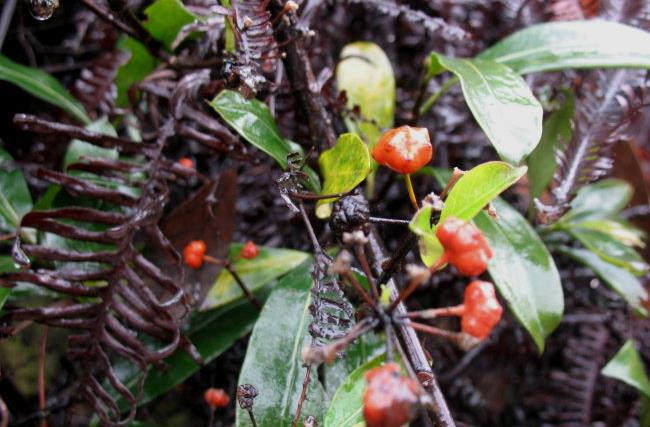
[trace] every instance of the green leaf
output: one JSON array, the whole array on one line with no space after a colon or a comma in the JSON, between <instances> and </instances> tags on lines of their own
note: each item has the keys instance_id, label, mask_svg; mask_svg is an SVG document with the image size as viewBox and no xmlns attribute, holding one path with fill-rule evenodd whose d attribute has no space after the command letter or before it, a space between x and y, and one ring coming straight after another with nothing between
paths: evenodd
<instances>
[{"instance_id":1,"label":"green leaf","mask_svg":"<svg viewBox=\"0 0 650 427\"><path fill-rule=\"evenodd\" d=\"M359 121L349 117L344 118L348 130L364 135L370 147L374 147L382 133L382 128L389 128L393 127L396 94L394 73L390 61L382 49L373 42L355 42L347 45L341 51L339 63L336 70L336 81L338 89L346 92L348 109L359 105L361 116L370 121Z\"/></svg>"},{"instance_id":2,"label":"green leaf","mask_svg":"<svg viewBox=\"0 0 650 427\"><path fill-rule=\"evenodd\" d=\"M324 385L329 398L333 397L335 393L352 372L361 366L384 353L385 349L385 341L380 334L368 333L360 337L345 349L343 357L336 360L333 364L324 364Z\"/></svg>"},{"instance_id":3,"label":"green leaf","mask_svg":"<svg viewBox=\"0 0 650 427\"><path fill-rule=\"evenodd\" d=\"M522 74L534 72L560 70L570 68L601 68L612 67L635 68L650 68L650 33L630 26L609 21L589 20L579 21L547 23L531 26L512 34L479 55L479 59L490 60L502 63Z\"/></svg>"},{"instance_id":4,"label":"green leaf","mask_svg":"<svg viewBox=\"0 0 650 427\"><path fill-rule=\"evenodd\" d=\"M255 99L246 99L240 93L230 90L223 90L210 103L211 107L234 129L247 141L271 157L285 170L287 169L287 155L293 152L302 152L300 147L281 137L277 128L276 123L268 107L263 103ZM305 171L310 175L310 181L313 189L319 189L318 178L310 168L305 167Z\"/></svg>"},{"instance_id":5,"label":"green leaf","mask_svg":"<svg viewBox=\"0 0 650 427\"><path fill-rule=\"evenodd\" d=\"M526 172L526 166L516 168L504 162L492 161L477 166L464 174L456 183L446 198L444 207L441 213L440 222L444 221L448 217L453 216L467 221L471 219L482 210L485 206L502 192L520 179Z\"/></svg>"},{"instance_id":6,"label":"green leaf","mask_svg":"<svg viewBox=\"0 0 650 427\"><path fill-rule=\"evenodd\" d=\"M364 421L363 414L363 395L366 385L365 374L370 370L381 365L384 360L384 355L380 355L359 367L349 375L333 396L332 401L325 417L324 427L353 427L358 423Z\"/></svg>"},{"instance_id":7,"label":"green leaf","mask_svg":"<svg viewBox=\"0 0 650 427\"><path fill-rule=\"evenodd\" d=\"M617 379L635 388L643 394L646 398L650 398L650 379L648 378L646 370L642 360L636 348L633 340L628 340L621 348L618 352L607 364L601 371L602 375Z\"/></svg>"},{"instance_id":8,"label":"green leaf","mask_svg":"<svg viewBox=\"0 0 650 427\"><path fill-rule=\"evenodd\" d=\"M648 265L634 249L613 238L606 233L592 229L579 228L574 226L567 230L574 238L578 240L588 249L596 254L604 260L628 270L637 275L642 275L650 269Z\"/></svg>"},{"instance_id":9,"label":"green leaf","mask_svg":"<svg viewBox=\"0 0 650 427\"><path fill-rule=\"evenodd\" d=\"M631 185L624 180L616 179L605 179L592 184L586 185L581 188L571 203L571 210L562 217L558 222L572 222L583 221L589 219L601 219L611 217L617 215L630 201L633 195L633 189Z\"/></svg>"},{"instance_id":10,"label":"green leaf","mask_svg":"<svg viewBox=\"0 0 650 427\"><path fill-rule=\"evenodd\" d=\"M572 136L572 128L571 126L574 113L575 102L573 96L570 91L565 91L565 101L558 110L554 111L545 121L540 142L527 159L528 171L528 179L530 184L531 200L540 196L550 183L557 167L555 159L555 150L559 143L563 141L570 141Z\"/></svg>"},{"instance_id":11,"label":"green leaf","mask_svg":"<svg viewBox=\"0 0 650 427\"><path fill-rule=\"evenodd\" d=\"M428 267L432 265L442 256L444 249L435 234L435 225L431 225L431 217L433 213L433 209L431 205L426 205L419 209L409 223L409 229L418 236L419 251L422 262Z\"/></svg>"},{"instance_id":12,"label":"green leaf","mask_svg":"<svg viewBox=\"0 0 650 427\"><path fill-rule=\"evenodd\" d=\"M64 169L66 169L70 164L79 162L82 156L113 159L117 159L119 154L117 150L104 148L76 139L71 141L66 151L64 159ZM89 124L85 128L88 130L115 137L117 137L117 133L109 121L107 117L103 117Z\"/></svg>"},{"instance_id":13,"label":"green leaf","mask_svg":"<svg viewBox=\"0 0 650 427\"><path fill-rule=\"evenodd\" d=\"M347 133L340 135L335 146L323 152L319 157L320 170L324 180L321 194L325 195L349 192L362 182L371 171L371 159L368 147L356 133ZM316 215L320 218L328 218L331 213L331 202L336 201L335 197L317 201Z\"/></svg>"},{"instance_id":14,"label":"green leaf","mask_svg":"<svg viewBox=\"0 0 650 427\"><path fill-rule=\"evenodd\" d=\"M259 310L247 301L240 301L224 307L204 312L195 313L192 317L186 333L201 355L206 364L209 363L228 349L239 339L251 331L259 314ZM149 369L138 405L144 405L170 390L175 386L182 383L201 368L190 357L184 350L179 349L164 361L169 365L168 370L160 371L152 367ZM137 381L141 374L135 365L118 363L115 367L116 372L123 383L134 392ZM126 408L126 402L120 401L120 407Z\"/></svg>"},{"instance_id":15,"label":"green leaf","mask_svg":"<svg viewBox=\"0 0 650 427\"><path fill-rule=\"evenodd\" d=\"M649 296L641 281L626 269L617 266L602 259L594 253L585 249L579 249L562 246L557 249L562 254L569 256L588 267L605 282L608 286L622 297L640 316L647 316L648 312L644 305L648 303Z\"/></svg>"},{"instance_id":16,"label":"green leaf","mask_svg":"<svg viewBox=\"0 0 650 427\"><path fill-rule=\"evenodd\" d=\"M144 10L147 20L143 22L143 26L147 29L153 38L159 41L170 51L171 47L182 27L195 21L197 17L186 8L180 0L157 0Z\"/></svg>"},{"instance_id":17,"label":"green leaf","mask_svg":"<svg viewBox=\"0 0 650 427\"><path fill-rule=\"evenodd\" d=\"M52 76L40 70L21 65L12 61L4 55L0 54L0 79L18 86L29 93L33 96L49 103L62 109L79 121L86 124L91 121L81 103L77 100Z\"/></svg>"},{"instance_id":18,"label":"green leaf","mask_svg":"<svg viewBox=\"0 0 650 427\"><path fill-rule=\"evenodd\" d=\"M117 97L116 104L121 107L129 106L128 92L131 86L135 83L141 82L154 70L158 63L155 57L151 55L145 46L136 40L130 37L121 38L118 44L119 48L130 53L130 57L128 61L118 69L115 80L117 91Z\"/></svg>"},{"instance_id":19,"label":"green leaf","mask_svg":"<svg viewBox=\"0 0 650 427\"><path fill-rule=\"evenodd\" d=\"M645 247L643 240L645 236L644 232L631 224L617 220L605 219L595 219L572 223L576 228L581 229L593 230L607 234L610 237L627 246Z\"/></svg>"},{"instance_id":20,"label":"green leaf","mask_svg":"<svg viewBox=\"0 0 650 427\"><path fill-rule=\"evenodd\" d=\"M482 231L489 242L494 254L488 266L488 270L500 294L504 297L513 313L531 335L541 353L544 348L544 340L559 325L564 309L564 302L560 277L554 262L540 238L524 217L501 199L495 199L494 203L498 216L497 222L484 212L476 216L475 223Z\"/></svg>"},{"instance_id":21,"label":"green leaf","mask_svg":"<svg viewBox=\"0 0 650 427\"><path fill-rule=\"evenodd\" d=\"M0 255L0 273L11 272L18 270L11 256L5 255ZM9 297L12 289L3 287L0 287L0 314L2 314L2 308Z\"/></svg>"},{"instance_id":22,"label":"green leaf","mask_svg":"<svg viewBox=\"0 0 650 427\"><path fill-rule=\"evenodd\" d=\"M453 73L459 78L465 99L474 117L489 139L502 159L514 164L518 164L533 151L541 138L543 109L524 80L510 68L496 62L477 59L454 59L432 52L430 60L432 74L443 68Z\"/></svg>"},{"instance_id":23,"label":"green leaf","mask_svg":"<svg viewBox=\"0 0 650 427\"><path fill-rule=\"evenodd\" d=\"M229 254L230 259L235 259L233 266L235 270L251 292L255 292L295 268L310 257L307 253L293 250L264 247L259 247L260 251L257 257L253 259L237 258L243 245L239 243L230 245ZM232 276L226 269L222 269L206 298L201 310L217 308L243 297L243 293Z\"/></svg>"},{"instance_id":24,"label":"green leaf","mask_svg":"<svg viewBox=\"0 0 650 427\"><path fill-rule=\"evenodd\" d=\"M0 230L11 232L15 231L22 217L32 209L32 198L29 189L20 169L16 166L12 157L4 149L0 148Z\"/></svg>"},{"instance_id":25,"label":"green leaf","mask_svg":"<svg viewBox=\"0 0 650 427\"><path fill-rule=\"evenodd\" d=\"M309 312L312 281L310 270L310 263L304 263L281 281L269 297L254 328L239 378L238 384L254 384L260 393L255 401L254 411L258 427L290 427L296 409L306 371L301 358L301 349L312 341L307 329L311 319ZM315 416L318 421L322 420L326 401L324 391L315 372L313 372L302 413ZM238 408L236 422L237 427L252 425L246 412Z\"/></svg>"}]
</instances>

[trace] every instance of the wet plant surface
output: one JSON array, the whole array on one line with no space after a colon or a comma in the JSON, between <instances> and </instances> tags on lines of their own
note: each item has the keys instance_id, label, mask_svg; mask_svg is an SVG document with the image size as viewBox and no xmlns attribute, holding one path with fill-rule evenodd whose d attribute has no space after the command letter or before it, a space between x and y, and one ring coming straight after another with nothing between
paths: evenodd
<instances>
[{"instance_id":1,"label":"wet plant surface","mask_svg":"<svg viewBox=\"0 0 650 427\"><path fill-rule=\"evenodd\" d=\"M378 306L380 287L392 277L400 290L413 281L407 265L422 264L417 242L440 219L440 212L428 212L427 231L408 226L414 213L401 175L379 166L373 174L373 191L353 180L337 183L338 203L314 201L314 170L327 177L320 154L342 142L340 135L356 129L358 142L350 137L345 157L361 158L349 169L365 178L375 166L366 145L376 132L407 124L428 129L434 153L430 166L411 175L415 195L441 194L449 177L438 171L456 167L468 171L480 164L517 154L500 147L457 85L445 88L449 78L464 78L449 58L475 57L511 33L537 24L598 18L650 30L650 7L642 1L304 1L293 7L279 1L234 2L228 7L201 0L178 2L62 1L51 18L40 22L30 15L30 2L17 2L13 11L2 48L3 57L50 74L73 95L65 102L27 93L0 74L0 135L3 172L21 170L32 198L24 206L12 201L20 221L0 220L2 285L14 285L0 316L0 396L11 414L9 425L69 425L89 425L98 416L107 425L137 409L136 422L160 426L248 425L248 414L237 404L237 386L255 376L253 354L271 346L258 331L293 328L304 313L304 331L282 348L324 348L363 328L368 351L351 344L347 367L296 363L295 387L284 387L304 405L300 425L313 414L321 425L331 425L316 396L333 403L338 384L382 351L386 322L410 355L421 351L421 357L406 361L418 374L433 375L456 425L497 426L578 425L639 426L644 394L600 371L631 338L644 362L650 362L650 322L639 315L650 306L639 295L647 285L647 250L624 245L620 253L603 247L584 228L574 227L580 190L603 177L618 177L630 182L612 181L599 219L625 219L648 232L648 159L647 68L573 70L571 65L523 76L544 110L544 140L556 141L529 156L527 178L512 165L500 173L502 190L517 182L494 204L507 225L509 208L528 216L531 232L552 255L562 286L565 307L556 328L546 327L543 309L538 309L539 331L509 306L495 268L479 276L497 284L504 315L487 337L465 349L456 341L420 332L421 350L409 348L404 325L381 316L352 284L355 277L370 276L362 284ZM342 93L336 67L356 59L340 55L345 46L358 41L373 41L387 56L394 76L394 114L366 116ZM451 266L433 273L404 303L408 312L460 305L468 281ZM193 239L206 242L209 260L196 269L182 262L183 248ZM264 387L252 408L260 425L292 425L295 401L286 414L264 421ZM476 207L475 222L493 246L497 234L484 207L498 192ZM230 398L227 407L212 410L202 398L209 387L223 389ZM416 411L412 425L445 425L444 411ZM264 315L281 294L286 296L286 324ZM426 323L444 330L461 331L460 318L442 317ZM349 251L353 268L332 273L342 247ZM601 254L618 270L601 273L588 254ZM427 77L422 64L434 62L431 52L448 72ZM39 403L38 368L45 364L47 400ZM241 245L251 239L262 251L242 258ZM626 279L640 286L626 292L615 286ZM426 110L427 99L442 89L444 93ZM251 298L267 301L261 315ZM6 181L0 191L6 195L17 180ZM97 16L116 15L118 26ZM350 236L360 229L365 234L360 243ZM45 358L38 344L47 333ZM28 258L16 269L11 258ZM304 154L292 157L294 141ZM320 217L323 208L332 210L330 219ZM302 387L306 369L313 380ZM242 284L252 289L253 297L240 290ZM541 166L548 157L556 160L550 167ZM31 11L44 18L48 10ZM546 126L555 114L556 126Z\"/></svg>"}]
</instances>

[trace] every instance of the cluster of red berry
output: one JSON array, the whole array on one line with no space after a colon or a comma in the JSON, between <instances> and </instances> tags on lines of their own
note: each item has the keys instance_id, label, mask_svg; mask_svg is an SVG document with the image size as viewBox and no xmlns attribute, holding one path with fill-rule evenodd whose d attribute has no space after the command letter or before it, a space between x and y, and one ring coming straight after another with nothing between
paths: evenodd
<instances>
[{"instance_id":1,"label":"cluster of red berry","mask_svg":"<svg viewBox=\"0 0 650 427\"><path fill-rule=\"evenodd\" d=\"M204 261L207 261L219 264L224 264L204 254L207 249L205 242L201 240L196 240L188 243L183 250L183 259L185 264L191 268L198 269L202 267ZM249 240L244 245L240 251L239 257L245 259L255 259L259 254L260 250L254 242Z\"/></svg>"},{"instance_id":2,"label":"cluster of red berry","mask_svg":"<svg viewBox=\"0 0 650 427\"><path fill-rule=\"evenodd\" d=\"M221 409L227 407L230 401L229 397L223 389L210 388L205 391L204 396L205 401L211 408L216 409Z\"/></svg>"}]
</instances>

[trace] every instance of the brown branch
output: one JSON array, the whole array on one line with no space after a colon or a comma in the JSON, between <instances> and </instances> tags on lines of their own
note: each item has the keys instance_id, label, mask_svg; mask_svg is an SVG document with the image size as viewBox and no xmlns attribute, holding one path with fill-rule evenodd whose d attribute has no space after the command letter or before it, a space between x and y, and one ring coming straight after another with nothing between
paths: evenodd
<instances>
[{"instance_id":1,"label":"brown branch","mask_svg":"<svg viewBox=\"0 0 650 427\"><path fill-rule=\"evenodd\" d=\"M291 427L297 427L300 417L303 405L306 398L308 388L310 381L311 376L312 364L308 364L307 367L304 380L303 382L301 394L299 399L296 411Z\"/></svg>"},{"instance_id":2,"label":"brown branch","mask_svg":"<svg viewBox=\"0 0 650 427\"><path fill-rule=\"evenodd\" d=\"M38 386L39 408L41 412L41 417L40 427L48 427L47 411L46 404L45 368L47 344L48 328L47 326L43 326L42 332L39 343L38 375Z\"/></svg>"}]
</instances>

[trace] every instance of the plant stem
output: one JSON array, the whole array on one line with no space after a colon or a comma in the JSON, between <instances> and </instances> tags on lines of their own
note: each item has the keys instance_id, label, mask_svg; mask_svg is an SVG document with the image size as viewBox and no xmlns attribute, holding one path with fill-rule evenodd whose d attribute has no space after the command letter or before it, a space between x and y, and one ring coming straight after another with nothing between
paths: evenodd
<instances>
[{"instance_id":1,"label":"plant stem","mask_svg":"<svg viewBox=\"0 0 650 427\"><path fill-rule=\"evenodd\" d=\"M465 306L461 304L461 305L440 308L430 309L418 311L414 311L406 313L404 317L409 318L431 319L434 318L441 317L462 316L465 310Z\"/></svg>"},{"instance_id":2,"label":"plant stem","mask_svg":"<svg viewBox=\"0 0 650 427\"><path fill-rule=\"evenodd\" d=\"M306 399L307 391L310 381L312 366L312 364L308 364L306 369L305 378L303 382L301 394L298 403L296 411L291 427L297 427L298 422L299 422L302 409L304 402Z\"/></svg>"},{"instance_id":3,"label":"plant stem","mask_svg":"<svg viewBox=\"0 0 650 427\"><path fill-rule=\"evenodd\" d=\"M48 421L46 411L47 411L46 402L45 370L45 368L47 345L48 327L43 325L43 328L39 343L38 375L38 386L39 408L41 412L41 418L40 427L48 427Z\"/></svg>"},{"instance_id":4,"label":"plant stem","mask_svg":"<svg viewBox=\"0 0 650 427\"><path fill-rule=\"evenodd\" d=\"M415 194L412 183L410 174L405 174L404 177L405 177L405 181L407 188L410 201L416 211L420 208L419 207Z\"/></svg>"},{"instance_id":5,"label":"plant stem","mask_svg":"<svg viewBox=\"0 0 650 427\"><path fill-rule=\"evenodd\" d=\"M440 89L429 97L423 104L420 108L419 112L419 116L425 115L428 111L438 99L459 81L458 77L454 77L449 79L442 85Z\"/></svg>"},{"instance_id":6,"label":"plant stem","mask_svg":"<svg viewBox=\"0 0 650 427\"><path fill-rule=\"evenodd\" d=\"M262 305L260 302L250 290L233 267L229 261L225 265L226 270L231 274L236 282L251 304L253 304L258 310L262 310Z\"/></svg>"}]
</instances>

